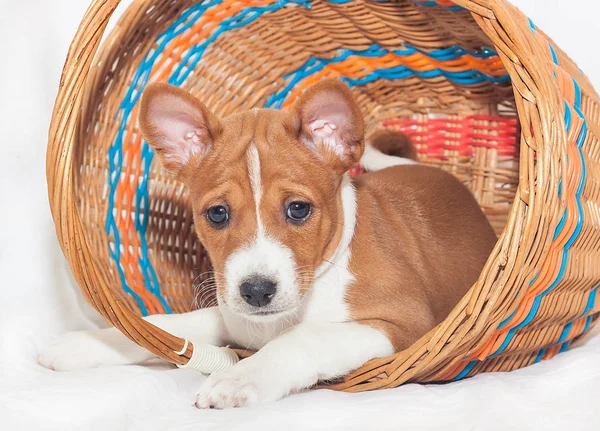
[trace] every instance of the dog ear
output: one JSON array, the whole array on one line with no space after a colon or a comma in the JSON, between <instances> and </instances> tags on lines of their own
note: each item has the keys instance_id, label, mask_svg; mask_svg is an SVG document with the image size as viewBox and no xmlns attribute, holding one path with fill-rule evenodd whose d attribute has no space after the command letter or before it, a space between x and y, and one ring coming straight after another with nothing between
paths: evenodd
<instances>
[{"instance_id":1,"label":"dog ear","mask_svg":"<svg viewBox=\"0 0 600 431\"><path fill-rule=\"evenodd\" d=\"M143 137L154 149L159 157L164 168L176 175L194 158L200 158L208 152L213 144L216 137L222 130L219 120L198 100L187 92L176 87L164 84L152 84L146 88L142 98L140 113L140 126Z\"/></svg>"},{"instance_id":2,"label":"dog ear","mask_svg":"<svg viewBox=\"0 0 600 431\"><path fill-rule=\"evenodd\" d=\"M364 120L360 109L348 87L337 79L325 79L307 89L299 98L290 114L293 127L297 132L301 141L312 151L322 158L331 162L335 169L345 172L359 162L364 150Z\"/></svg>"}]
</instances>

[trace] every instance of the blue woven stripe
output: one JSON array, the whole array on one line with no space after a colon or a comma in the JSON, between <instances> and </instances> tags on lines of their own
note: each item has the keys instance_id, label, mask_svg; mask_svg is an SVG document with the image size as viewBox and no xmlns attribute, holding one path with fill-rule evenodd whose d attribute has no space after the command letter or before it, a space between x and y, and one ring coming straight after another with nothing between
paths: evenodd
<instances>
[{"instance_id":1,"label":"blue woven stripe","mask_svg":"<svg viewBox=\"0 0 600 431\"><path fill-rule=\"evenodd\" d=\"M115 141L109 150L109 207L106 228L107 234L113 236L116 248L109 253L115 262L124 291L133 297L138 304L143 315L147 315L148 311L139 297L128 285L120 261L120 238L114 215L115 196L118 183L122 173L123 163L123 146L127 123L136 120L131 118L132 111L138 102L147 83L152 69L169 42L189 29L202 15L206 10L219 4L221 0L200 3L184 11L179 19L172 24L166 31L157 37L156 42L157 47L143 59L120 106L119 113L120 126ZM161 303L167 313L172 312L162 296L156 274L149 258L146 237L149 214L148 187L148 176L154 153L144 141L142 151L142 162L144 169L144 174L136 189L135 226L140 238L141 255L139 265L143 275L145 286ZM260 7L243 8L236 16L223 20L208 39L190 49L182 61L169 78L169 84L181 85L197 65L208 45L214 41L224 32L244 26L266 13L284 7L290 1L280 1L271 5ZM292 1L307 6L308 2ZM139 210L144 207L143 215Z\"/></svg>"},{"instance_id":2,"label":"blue woven stripe","mask_svg":"<svg viewBox=\"0 0 600 431\"><path fill-rule=\"evenodd\" d=\"M498 55L495 51L486 48L481 52L469 52L458 46L428 52L420 50L407 44L396 50L390 51L374 43L370 48L361 51L345 50L340 50L337 55L331 58L311 58L296 71L283 76L288 80L287 85L269 97L265 106L271 108L281 108L289 92L300 82L306 78L320 71L328 65L342 62L351 57L358 57L373 58L382 57L391 53L400 57L412 55L418 52L438 61L446 61L455 59L465 55L469 55L480 58L488 58ZM440 69L435 69L431 71L416 71L402 65L385 69L376 70L359 79L341 77L350 87L364 85L379 79L393 80L398 79L403 79L415 76L428 79L443 76L456 83L463 85L471 85L486 82L498 83L511 81L508 73L496 77L485 74L475 69L458 72L444 71Z\"/></svg>"},{"instance_id":3,"label":"blue woven stripe","mask_svg":"<svg viewBox=\"0 0 600 431\"><path fill-rule=\"evenodd\" d=\"M581 315L577 317L580 318L584 316L590 311L593 309L596 299L597 293L600 287L600 285L599 285L591 291L588 297L588 300L585 308L581 314Z\"/></svg>"},{"instance_id":4,"label":"blue woven stripe","mask_svg":"<svg viewBox=\"0 0 600 431\"><path fill-rule=\"evenodd\" d=\"M140 98L143 89L147 83L152 67L166 46L171 40L190 28L194 21L201 15L203 11L217 3L213 2L206 5L198 5L183 12L180 18L176 21L162 34L156 39L157 49L143 59L121 104L119 109L120 125L114 144L109 150L110 166L110 182L109 205L106 230L108 235L113 235L117 246L115 252L110 255L115 261L124 291L134 297L140 308L142 315L147 315L148 311L139 297L127 284L122 266L120 262L120 236L113 213L114 209L114 200L118 183L121 176L123 164L123 146L127 123L130 119L133 108ZM136 229L140 234L142 255L139 263L145 282L145 288L159 299L167 312L171 312L160 292L160 288L154 271L149 261L147 245L145 236L147 225L149 207L147 196L147 185L149 169L152 159L152 154L145 145L142 151L142 159L145 172L136 195L136 206L135 221ZM140 217L140 206L144 204L144 216ZM139 193L140 187L146 191L145 195Z\"/></svg>"},{"instance_id":5,"label":"blue woven stripe","mask_svg":"<svg viewBox=\"0 0 600 431\"><path fill-rule=\"evenodd\" d=\"M559 344L563 342L565 340L569 333L573 325L573 322L569 322L564 328L561 334L561 335L555 344Z\"/></svg>"},{"instance_id":6,"label":"blue woven stripe","mask_svg":"<svg viewBox=\"0 0 600 431\"><path fill-rule=\"evenodd\" d=\"M555 288L559 284L563 277L568 261L569 249L580 233L583 222L583 211L581 201L581 195L584 186L587 173L585 161L582 150L582 146L587 136L587 123L585 117L580 109L581 97L581 89L576 81L572 79L575 90L575 99L573 108L577 114L582 120L582 128L577 139L577 147L582 166L582 176L575 195L577 207L577 224L575 229L571 236L565 245L563 251L563 256L559 272L553 283L543 292L535 298L533 306L525 320L508 332L507 336L500 347L490 356L495 356L501 353L508 345L517 331L529 323L535 316L543 297ZM565 103L565 123L568 134L571 130L572 122L569 106ZM556 238L562 230L564 226L565 215L555 230L554 238Z\"/></svg>"},{"instance_id":7,"label":"blue woven stripe","mask_svg":"<svg viewBox=\"0 0 600 431\"><path fill-rule=\"evenodd\" d=\"M568 323L564 328L559 338L556 342L552 344L553 346L560 344L565 341L565 340L570 334L570 332L575 322L584 317L591 308L588 300L588 305L583 313L574 320ZM580 335L586 333L592 321L593 315L587 316L585 325L580 334L575 335ZM595 292L597 288L592 291Z\"/></svg>"},{"instance_id":8,"label":"blue woven stripe","mask_svg":"<svg viewBox=\"0 0 600 431\"><path fill-rule=\"evenodd\" d=\"M460 11L465 10L460 6L456 5L452 6L446 6L438 4L436 1L426 0L412 0L418 5L428 7L441 7L447 10L452 11Z\"/></svg>"},{"instance_id":9,"label":"blue woven stripe","mask_svg":"<svg viewBox=\"0 0 600 431\"><path fill-rule=\"evenodd\" d=\"M465 368L458 375L452 379L454 381L459 380L467 376L469 373L477 363L478 361L476 360L472 360L474 361L469 362Z\"/></svg>"},{"instance_id":10,"label":"blue woven stripe","mask_svg":"<svg viewBox=\"0 0 600 431\"><path fill-rule=\"evenodd\" d=\"M515 309L505 320L500 323L497 329L501 329L502 328L513 318L517 311L517 309ZM531 286L531 283L530 284Z\"/></svg>"},{"instance_id":11,"label":"blue woven stripe","mask_svg":"<svg viewBox=\"0 0 600 431\"><path fill-rule=\"evenodd\" d=\"M588 331L594 316L595 315L589 315L586 320L586 322L584 328L582 332L582 334L586 333Z\"/></svg>"},{"instance_id":12,"label":"blue woven stripe","mask_svg":"<svg viewBox=\"0 0 600 431\"><path fill-rule=\"evenodd\" d=\"M561 347L559 351L559 353L561 353L565 352L568 348L570 344L570 342L565 342Z\"/></svg>"},{"instance_id":13,"label":"blue woven stripe","mask_svg":"<svg viewBox=\"0 0 600 431\"><path fill-rule=\"evenodd\" d=\"M518 309L516 308L505 320L501 322L497 328L497 329L501 329L502 328L513 318L516 313ZM533 285L538 278L540 273L538 272L529 283L529 286ZM515 298L519 295L517 294L516 293Z\"/></svg>"},{"instance_id":14,"label":"blue woven stripe","mask_svg":"<svg viewBox=\"0 0 600 431\"><path fill-rule=\"evenodd\" d=\"M556 65L559 65L559 62L557 54L554 47L549 43L548 45L549 45L553 61Z\"/></svg>"}]
</instances>

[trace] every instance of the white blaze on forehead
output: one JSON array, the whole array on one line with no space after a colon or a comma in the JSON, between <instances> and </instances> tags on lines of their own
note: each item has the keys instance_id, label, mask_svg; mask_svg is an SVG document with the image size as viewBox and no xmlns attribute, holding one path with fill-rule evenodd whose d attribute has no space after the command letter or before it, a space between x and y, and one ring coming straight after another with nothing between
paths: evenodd
<instances>
[{"instance_id":1,"label":"white blaze on forehead","mask_svg":"<svg viewBox=\"0 0 600 431\"><path fill-rule=\"evenodd\" d=\"M255 203L257 224L257 236L264 235L264 227L260 215L260 204L262 197L261 169L259 152L256 146L253 143L248 150L247 155L247 160L249 176L251 186Z\"/></svg>"},{"instance_id":2,"label":"white blaze on forehead","mask_svg":"<svg viewBox=\"0 0 600 431\"><path fill-rule=\"evenodd\" d=\"M255 275L266 277L277 283L277 292L271 304L275 308L285 309L290 307L294 302L298 294L295 281L295 270L296 266L293 252L275 238L268 236L261 217L260 210L263 193L261 177L261 161L257 147L252 143L246 154L249 180L255 204L256 218L256 234L251 238L239 249L229 256L225 264L225 274L229 300L227 302L235 307L235 303L241 303L242 307L249 308L239 297L239 286L248 278Z\"/></svg>"}]
</instances>

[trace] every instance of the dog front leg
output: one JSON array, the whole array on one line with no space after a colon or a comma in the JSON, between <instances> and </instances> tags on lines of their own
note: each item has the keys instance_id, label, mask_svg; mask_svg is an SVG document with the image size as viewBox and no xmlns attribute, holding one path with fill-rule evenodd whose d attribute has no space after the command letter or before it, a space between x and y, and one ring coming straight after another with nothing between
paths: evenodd
<instances>
[{"instance_id":1,"label":"dog front leg","mask_svg":"<svg viewBox=\"0 0 600 431\"><path fill-rule=\"evenodd\" d=\"M116 328L71 332L60 337L54 342L44 348L38 359L40 364L47 368L62 371L109 366L137 364L147 361L155 357L152 353L132 342ZM225 344L228 336L221 314L217 306L182 314L160 315L154 315L144 318L149 322L162 329L172 334L189 340L195 343L219 345Z\"/></svg>"},{"instance_id":2,"label":"dog front leg","mask_svg":"<svg viewBox=\"0 0 600 431\"><path fill-rule=\"evenodd\" d=\"M362 365L372 358L389 356L393 353L392 344L382 332L370 326L354 322L340 323L312 323L304 322L269 343L253 356L243 360L229 369L212 375L204 382L196 396L195 405L200 408L223 408L249 406L277 400L294 391L310 387L320 380L325 380L342 376Z\"/></svg>"}]
</instances>

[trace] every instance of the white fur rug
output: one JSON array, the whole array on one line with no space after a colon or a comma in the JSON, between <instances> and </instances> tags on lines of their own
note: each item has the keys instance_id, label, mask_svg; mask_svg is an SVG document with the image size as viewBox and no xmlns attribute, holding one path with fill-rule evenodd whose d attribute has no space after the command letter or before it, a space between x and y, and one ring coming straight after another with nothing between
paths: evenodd
<instances>
[{"instance_id":1,"label":"white fur rug","mask_svg":"<svg viewBox=\"0 0 600 431\"><path fill-rule=\"evenodd\" d=\"M491 430L600 430L600 336L591 336L580 346L552 360L512 373L483 375L466 381L442 386L409 385L393 390L356 394L316 391L292 396L282 401L251 410L201 411L191 407L192 392L203 377L193 372L164 366L150 367L124 367L67 373L58 373L41 368L35 361L39 349L52 337L69 329L90 327L94 316L75 290L56 240L47 204L45 180L45 148L49 119L66 50L87 2L83 0L0 0L0 47L4 61L0 73L0 318L0 429L97 430L172 430L199 429L204 431L229 429L292 430L317 429L336 430L468 430L472 429ZM597 55L586 56L580 42L594 40L593 13L567 15L565 8L592 7L588 0L571 0L566 7L562 0L520 0L520 4L533 14L538 23L581 63L582 67L600 84Z\"/></svg>"}]
</instances>

